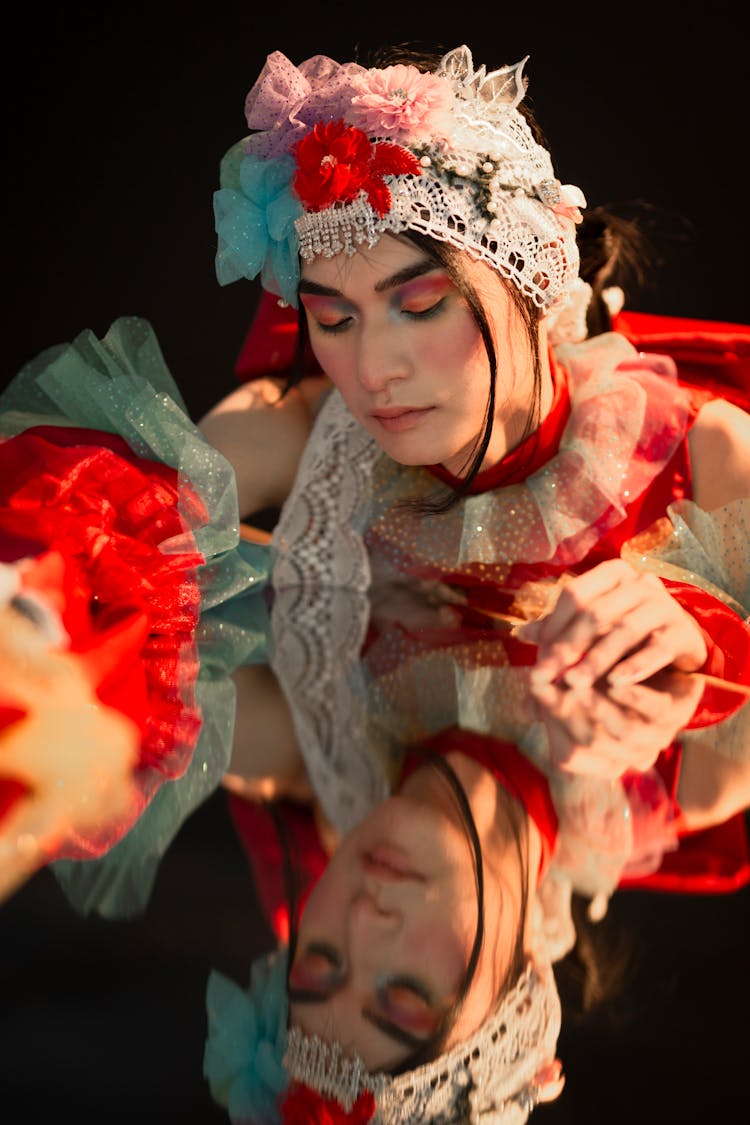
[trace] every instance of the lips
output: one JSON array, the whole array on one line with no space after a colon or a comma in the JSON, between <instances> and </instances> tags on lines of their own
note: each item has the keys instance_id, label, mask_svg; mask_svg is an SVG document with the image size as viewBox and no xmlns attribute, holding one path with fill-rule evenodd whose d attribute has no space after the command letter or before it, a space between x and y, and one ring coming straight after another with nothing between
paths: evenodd
<instances>
[{"instance_id":1,"label":"lips","mask_svg":"<svg viewBox=\"0 0 750 1125\"><path fill-rule=\"evenodd\" d=\"M371 416L382 428L390 432L396 432L413 428L428 414L432 411L432 407L421 408L401 407L393 407L373 412Z\"/></svg>"},{"instance_id":2,"label":"lips","mask_svg":"<svg viewBox=\"0 0 750 1125\"><path fill-rule=\"evenodd\" d=\"M410 867L409 862L399 850L385 845L379 845L362 854L362 865L366 872L382 880L395 881L423 881L423 877Z\"/></svg>"}]
</instances>

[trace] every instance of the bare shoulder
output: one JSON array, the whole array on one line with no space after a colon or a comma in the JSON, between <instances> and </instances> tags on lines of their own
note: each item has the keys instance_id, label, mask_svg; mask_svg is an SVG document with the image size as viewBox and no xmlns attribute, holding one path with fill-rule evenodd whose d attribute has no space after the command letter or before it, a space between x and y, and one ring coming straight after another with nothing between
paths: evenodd
<instances>
[{"instance_id":1,"label":"bare shoulder","mask_svg":"<svg viewBox=\"0 0 750 1125\"><path fill-rule=\"evenodd\" d=\"M723 399L708 401L701 409L689 434L689 443L695 502L706 510L712 510L737 499L750 497L750 415L739 407Z\"/></svg>"},{"instance_id":2,"label":"bare shoulder","mask_svg":"<svg viewBox=\"0 0 750 1125\"><path fill-rule=\"evenodd\" d=\"M225 456L232 466L236 476L241 520L256 512L281 505L291 489L303 451L311 430L317 401L325 386L322 381L314 387L294 388L283 394L283 381L271 378L259 378L243 384L222 399L201 418L198 425L206 439Z\"/></svg>"}]
</instances>

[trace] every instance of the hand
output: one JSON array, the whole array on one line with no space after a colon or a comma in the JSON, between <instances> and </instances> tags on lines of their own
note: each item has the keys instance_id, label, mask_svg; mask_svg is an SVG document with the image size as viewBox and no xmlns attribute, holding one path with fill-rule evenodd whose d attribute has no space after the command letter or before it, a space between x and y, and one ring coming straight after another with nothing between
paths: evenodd
<instances>
[{"instance_id":1,"label":"hand","mask_svg":"<svg viewBox=\"0 0 750 1125\"><path fill-rule=\"evenodd\" d=\"M534 717L543 722L547 730L551 761L564 772L614 779L621 777L628 770L644 771L650 769L659 755L690 721L703 692L703 677L676 671L660 672L648 682L609 687L605 685L571 689L562 684L551 683L531 685Z\"/></svg>"},{"instance_id":2,"label":"hand","mask_svg":"<svg viewBox=\"0 0 750 1125\"><path fill-rule=\"evenodd\" d=\"M610 685L626 686L643 682L661 670L671 667L685 671L695 671L705 663L707 651L703 634L693 619L668 592L655 575L638 571L624 560L614 559L601 563L564 586L553 610L544 617L517 627L516 634L520 639L538 645L537 660L531 679L538 685L562 680L571 687L588 687L605 677Z\"/></svg>"},{"instance_id":3,"label":"hand","mask_svg":"<svg viewBox=\"0 0 750 1125\"><path fill-rule=\"evenodd\" d=\"M80 847L81 839L126 821L137 804L135 772L140 750L140 733L134 721L99 701L75 654L50 649L41 631L9 607L0 608L0 710L7 708L12 721L0 724L0 779L18 786L18 798L0 816L0 903L42 866L57 857L69 841Z\"/></svg>"}]
</instances>

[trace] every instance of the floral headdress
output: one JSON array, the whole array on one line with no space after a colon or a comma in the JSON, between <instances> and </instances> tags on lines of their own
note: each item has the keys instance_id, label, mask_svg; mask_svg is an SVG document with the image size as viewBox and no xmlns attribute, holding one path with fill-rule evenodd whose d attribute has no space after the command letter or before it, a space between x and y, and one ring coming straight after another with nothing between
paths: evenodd
<instances>
[{"instance_id":1,"label":"floral headdress","mask_svg":"<svg viewBox=\"0 0 750 1125\"><path fill-rule=\"evenodd\" d=\"M354 252L360 245L373 246L383 232L419 231L467 250L499 271L544 310L563 304L578 275L579 258L574 231L586 201L578 188L557 181L549 153L535 139L527 120L517 109L524 96L523 61L488 73L483 65L475 69L469 48L462 46L446 54L432 74L401 64L376 70L315 55L296 67L280 52L271 53L246 100L245 115L252 134L232 148L222 162L221 187L214 196L218 249L215 266L220 284L260 276L262 286L296 307L300 259Z\"/></svg>"},{"instance_id":2,"label":"floral headdress","mask_svg":"<svg viewBox=\"0 0 750 1125\"><path fill-rule=\"evenodd\" d=\"M456 1044L434 1061L396 1076L368 1072L360 1057L347 1055L338 1043L329 1043L294 1028L287 1031L288 1009L286 986L287 950L283 949L254 963L248 992L214 971L207 989L208 1035L204 1057L204 1072L215 1100L227 1108L232 1125L390 1125L424 1125L460 1121L498 1125L523 1125L537 1102L557 1097L563 1085L554 1055L560 1027L560 1003L550 963L529 960L517 983L469 1040Z\"/></svg>"}]
</instances>

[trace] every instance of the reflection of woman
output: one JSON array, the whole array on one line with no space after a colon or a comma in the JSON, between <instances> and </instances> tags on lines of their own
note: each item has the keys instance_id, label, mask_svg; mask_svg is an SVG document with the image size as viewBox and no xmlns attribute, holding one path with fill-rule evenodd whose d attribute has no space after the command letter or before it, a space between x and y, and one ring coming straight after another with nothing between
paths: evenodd
<instances>
[{"instance_id":1,"label":"reflection of woman","mask_svg":"<svg viewBox=\"0 0 750 1125\"><path fill-rule=\"evenodd\" d=\"M481 796L490 793L498 816L521 807L529 842L541 844L541 862L527 865L528 913L535 925L525 934L533 952L556 961L572 948L576 935L570 910L572 893L607 898L615 888L654 870L687 830L708 820L694 779L718 795L713 818L749 805L747 771L731 774L689 746L677 805L672 800L665 770L629 771L620 779L579 776L534 764L536 740L532 729L524 736L524 669L508 664L514 644L495 632L454 621L414 590L410 604L403 588L392 620L387 597L371 599L340 590L327 604L331 617L310 629L304 610L317 604L316 592L289 589L277 595L273 611L273 664L279 679L260 667L239 670L240 701L255 679L262 684L266 714L274 710L275 759L264 753L265 733L253 728L249 711L227 780L236 826L245 842L269 918L292 961L289 988L292 1018L310 1032L344 1026L364 1053L375 1046L353 1004L372 975L388 980L387 967L400 966L410 987L394 992L403 1020L427 1018L425 967L430 966L429 980L450 981L444 932L433 922L428 929L429 903L421 893L428 881L394 879L382 892L381 914L367 912L368 872L384 870L370 860L373 854L397 865L442 856L440 822L421 801L442 792L444 811L458 780L466 787L478 827L486 824ZM749 874L747 855L729 854L722 872L719 846L705 872L671 871L685 889L730 889ZM513 870L508 836L480 834L485 867L502 881ZM209 994L213 1029L206 1058L208 1075L214 1080L222 1053L218 1030L227 1014L218 994ZM224 1086L213 1085L221 1101L228 1102L230 1082L240 1083L257 1063L247 1039L244 1053L237 1049ZM463 890L440 915L462 928L475 911L464 871ZM343 653L337 621L356 622L366 639L358 661ZM282 867L292 859L301 913L298 926ZM481 974L473 979L472 998L494 995ZM224 983L236 1013L243 1011L240 995ZM436 757L455 767L455 773L437 771ZM500 926L498 941L509 936L496 916L487 929ZM381 793L390 785L395 797L383 800ZM285 699L279 681L294 689Z\"/></svg>"},{"instance_id":2,"label":"reflection of woman","mask_svg":"<svg viewBox=\"0 0 750 1125\"><path fill-rule=\"evenodd\" d=\"M364 590L375 574L448 585L475 613L516 617L535 607L523 638L535 645L538 706L558 723L547 747L573 772L607 761L610 776L649 766L689 726L705 731L740 713L743 696L718 694L690 675L699 671L748 682L749 634L737 607L743 598L688 565L658 578L620 556L626 544L686 498L709 510L740 503L748 496L750 427L740 408L680 383L670 359L639 354L620 334L586 337L589 326L606 324L601 297L580 280L575 232L584 201L579 189L561 185L524 112L521 65L486 74L462 47L440 59L387 58L388 65L367 69L317 56L296 68L279 52L270 56L245 105L251 136L227 156L216 201L219 280L260 276L265 289L304 309L302 336L323 374L282 396L268 381L243 386L203 418L202 429L236 467L241 515L283 506L272 540L276 589L312 582ZM375 1098L380 1121L398 1120L391 1078L339 1066L338 1040L381 1066L397 1060L357 1039L362 1017L345 1006L365 977L342 950L323 947L291 965L319 995L323 984L338 1018L321 1023L293 1004L293 1019L335 1041L329 1048L295 1030L290 1037L292 1076L328 1095ZM494 1098L480 1066L467 1081L472 1093L451 1086L449 1121L468 1110L464 1100ZM367 837L360 885L349 884L349 951L360 922L356 899L366 885L374 838ZM215 1086L235 1117L253 1117L240 1096L226 1073ZM487 1034L487 1010L461 1023L463 1039ZM368 909L388 915L388 894L370 886ZM742 753L746 737L741 725L732 732L732 752ZM511 947L513 930L502 924L502 949ZM415 785L434 775L417 771L405 784ZM719 456L727 469L719 480L712 468ZM209 1072L221 1057L209 1048ZM440 1059L425 1073L438 1080ZM421 875L416 852L408 870ZM419 998L401 995L412 1012ZM482 803L471 809L484 826Z\"/></svg>"},{"instance_id":3,"label":"reflection of woman","mask_svg":"<svg viewBox=\"0 0 750 1125\"><path fill-rule=\"evenodd\" d=\"M658 772L628 774L622 781L552 774L549 779L506 738L521 720L520 685L513 686L503 638L490 630L451 625L441 611L414 596L411 613L402 595L395 622L382 619L388 599L377 599L378 619L368 618L369 600L341 591L330 603L332 624L307 632L299 611L316 603L315 593L290 589L278 594L274 606L274 665L282 679L287 668L295 691L286 702L276 688L276 771L244 777L229 773L227 787L252 799L232 801L235 821L246 843L262 896L284 949L289 946L290 1021L310 1032L345 1039L369 1066L397 1062L397 1046L389 1054L370 1023L411 1047L410 1064L422 1057L416 1027L430 1043L450 1044L465 1025L450 1004L445 1028L436 1017L435 1006L456 982L456 948L465 952L460 964L472 966L476 889L468 818L460 816L460 792L467 791L483 859L484 948L461 1014L497 994L488 981L487 949L505 950L515 931L507 928L509 904L526 885L526 953L555 960L572 944L569 890L609 894L621 871L637 870L674 843L694 812L686 793L683 824L677 825ZM244 1119L239 1089L258 1072L257 1042L242 1034L250 1001L219 977L209 991L210 1034L205 1067L215 1093L235 1118ZM343 658L337 620L367 622L365 649L360 664ZM301 861L295 869L302 908L297 926L284 912L282 858ZM331 831L351 821L353 805L346 787L366 788L367 769L357 758L370 758L370 808L349 831ZM252 764L257 746L261 771L265 736L247 722L234 766ZM275 695L266 669L241 669L241 683L260 677L269 713ZM445 726L467 711L484 731ZM386 775L396 776L392 798L380 801L378 785ZM307 791L318 807L305 815L304 776L317 779ZM303 755L293 753L294 723L305 741ZM724 797L747 805L746 791L729 788ZM319 655L294 668L303 646ZM339 683L336 701L328 687L337 679L348 683L349 697ZM519 882L513 875L523 855L527 874ZM504 914L492 892L503 887ZM505 951L493 969L503 979ZM251 803L277 794L271 807ZM291 1072L304 1078L308 1059ZM284 1038L277 1046L277 1062L288 1045ZM229 1036L237 1036L237 1047L228 1052ZM496 706L500 686L506 706Z\"/></svg>"},{"instance_id":4,"label":"reflection of woman","mask_svg":"<svg viewBox=\"0 0 750 1125\"><path fill-rule=\"evenodd\" d=\"M376 1104L380 1120L441 1120L441 1112L473 1114L492 1109L505 1121L524 1120L535 1103L557 1096L563 1084L554 1053L561 1014L547 948L533 905L555 841L556 817L544 776L509 745L496 763L489 763L486 741L456 733L415 753L397 793L377 805L344 837L305 898L298 926L292 924L289 944L276 955L277 1022L263 1028L261 1014L269 1003L269 983L257 977L249 997L216 974L208 992L209 1029L204 1068L216 1098L228 1107L233 1120L266 1120L262 1113L278 1099L282 1120L293 1120L298 1101L317 1121L324 1098L360 1115L340 1120L369 1120ZM271 1070L266 1057L273 1051L277 1068Z\"/></svg>"}]
</instances>

